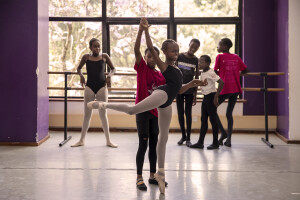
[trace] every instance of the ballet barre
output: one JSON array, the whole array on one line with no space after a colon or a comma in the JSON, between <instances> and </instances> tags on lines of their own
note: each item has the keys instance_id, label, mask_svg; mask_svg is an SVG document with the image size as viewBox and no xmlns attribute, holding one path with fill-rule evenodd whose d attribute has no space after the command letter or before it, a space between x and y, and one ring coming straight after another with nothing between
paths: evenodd
<instances>
[{"instance_id":1,"label":"ballet barre","mask_svg":"<svg viewBox=\"0 0 300 200\"><path fill-rule=\"evenodd\" d=\"M67 131L67 112L68 112L67 108L68 104L67 105L68 98L67 94L68 90L84 90L84 88L80 88L68 87L67 81L68 75L78 75L78 73L76 72L48 72L48 74L57 75L64 75L64 87L49 87L46 89L51 90L64 90L64 139L60 144L59 142L59 147L61 147L65 144L70 140L71 140L72 136L68 136ZM130 90L134 91L137 89L135 88L108 88L109 91L114 90ZM136 76L136 73L116 73L113 75L119 75ZM106 75L110 74L106 72L105 75ZM82 73L85 75L88 73Z\"/></svg>"},{"instance_id":2,"label":"ballet barre","mask_svg":"<svg viewBox=\"0 0 300 200\"><path fill-rule=\"evenodd\" d=\"M252 73L241 74L241 76L262 76L263 78L264 85L263 88L242 88L243 91L250 92L264 92L264 107L265 125L265 138L261 138L262 141L271 148L272 148L275 146L269 142L268 120L268 92L281 92L286 90L283 88L268 88L267 85L267 77L270 76L277 76L286 74L283 72L250 72Z\"/></svg>"}]
</instances>

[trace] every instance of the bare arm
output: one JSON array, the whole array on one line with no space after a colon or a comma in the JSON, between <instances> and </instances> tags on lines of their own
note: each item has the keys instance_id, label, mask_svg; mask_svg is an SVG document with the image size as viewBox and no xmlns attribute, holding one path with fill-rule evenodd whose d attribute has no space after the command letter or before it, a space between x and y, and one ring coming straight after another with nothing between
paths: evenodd
<instances>
[{"instance_id":1,"label":"bare arm","mask_svg":"<svg viewBox=\"0 0 300 200\"><path fill-rule=\"evenodd\" d=\"M195 106L197 102L197 92L198 88L196 87L194 88L193 97L193 101L192 106ZM199 68L197 63L196 68L195 79L199 79Z\"/></svg>"},{"instance_id":2,"label":"bare arm","mask_svg":"<svg viewBox=\"0 0 300 200\"><path fill-rule=\"evenodd\" d=\"M207 81L206 79L203 81L202 81L198 79L195 79L186 84L183 84L179 92L177 93L181 94L188 90L189 89L193 87L203 86L207 85Z\"/></svg>"},{"instance_id":3,"label":"bare arm","mask_svg":"<svg viewBox=\"0 0 300 200\"><path fill-rule=\"evenodd\" d=\"M79 74L80 78L80 83L83 88L85 85L85 79L81 71L82 67L85 65L89 55L87 54L83 56L77 68L77 73Z\"/></svg>"},{"instance_id":4,"label":"bare arm","mask_svg":"<svg viewBox=\"0 0 300 200\"><path fill-rule=\"evenodd\" d=\"M244 75L249 72L247 67L245 70L241 71L241 75Z\"/></svg>"},{"instance_id":5,"label":"bare arm","mask_svg":"<svg viewBox=\"0 0 300 200\"><path fill-rule=\"evenodd\" d=\"M145 22L144 23L142 22L143 18L141 21L142 24L143 23L143 25L144 30L145 28L145 33L146 43L149 50L153 56L156 63L161 72L164 72L167 68L167 64L164 63L159 57L153 46L149 33L148 28L149 25L148 25L147 21Z\"/></svg>"},{"instance_id":6,"label":"bare arm","mask_svg":"<svg viewBox=\"0 0 300 200\"><path fill-rule=\"evenodd\" d=\"M106 62L108 65L110 69L110 73L108 74L108 78L109 77L113 76L116 71L116 70L112 62L111 61L111 60L108 54L104 53L103 55L103 59L107 61Z\"/></svg>"},{"instance_id":7,"label":"bare arm","mask_svg":"<svg viewBox=\"0 0 300 200\"><path fill-rule=\"evenodd\" d=\"M140 47L141 39L143 31L142 27L141 29L141 24L140 26L136 40L134 47L134 51L137 65L139 65L142 58L142 55L140 51Z\"/></svg>"},{"instance_id":8,"label":"bare arm","mask_svg":"<svg viewBox=\"0 0 300 200\"><path fill-rule=\"evenodd\" d=\"M218 98L221 91L222 91L224 85L224 81L223 83L222 79L220 79L216 82L220 83L218 85L217 91L214 97L214 104L217 108L219 105Z\"/></svg>"}]
</instances>

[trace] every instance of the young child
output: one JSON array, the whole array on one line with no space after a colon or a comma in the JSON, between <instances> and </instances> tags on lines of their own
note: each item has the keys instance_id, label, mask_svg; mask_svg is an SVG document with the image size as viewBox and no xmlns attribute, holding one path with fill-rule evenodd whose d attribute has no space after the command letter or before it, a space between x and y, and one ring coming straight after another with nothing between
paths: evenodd
<instances>
[{"instance_id":1,"label":"young child","mask_svg":"<svg viewBox=\"0 0 300 200\"><path fill-rule=\"evenodd\" d=\"M94 100L102 101L107 102L108 97L107 96L107 89L106 84L110 82L110 78L116 71L108 55L104 53L100 55L100 42L98 39L92 38L89 43L90 50L92 51L92 55L86 54L82 57L81 61L77 69L77 71L80 76L80 82L83 88L85 86L84 95L84 117L81 134L81 139L70 147L76 147L83 146L86 134L88 130L92 113L92 110L87 108L87 103ZM99 110L99 115L102 123L102 127L105 134L106 140L106 146L117 148L117 145L113 144L110 139L109 126L107 118L106 110ZM87 82L86 84L85 79L81 71L82 67L86 64L87 71ZM105 62L107 63L111 70L106 79L104 74L105 68Z\"/></svg>"},{"instance_id":2,"label":"young child","mask_svg":"<svg viewBox=\"0 0 300 200\"><path fill-rule=\"evenodd\" d=\"M186 147L191 145L190 139L192 120L192 105L195 105L196 103L197 88L191 88L184 93L176 95L176 102L179 122L182 135L181 139L178 141L178 145L182 145L185 140L186 142ZM179 54L177 61L177 66L181 71L183 75L183 83L186 84L194 79L198 79L199 75L198 62L198 58L194 55L200 47L200 41L194 38L190 42L188 51L184 53ZM184 113L186 118L186 124L187 128L185 130L185 126Z\"/></svg>"},{"instance_id":3,"label":"young child","mask_svg":"<svg viewBox=\"0 0 300 200\"><path fill-rule=\"evenodd\" d=\"M228 104L226 112L226 116L228 121L228 132L226 133L218 116L217 117L217 122L222 134L219 140L219 145L223 145L223 140L227 138L224 145L231 148L231 139L233 124L233 120L232 113L239 94L242 93L240 82L240 71L242 74L247 73L247 67L238 55L229 53L229 51L233 44L231 40L227 38L224 38L220 40L217 51L222 54L217 55L215 64L214 69L215 71L220 77L224 82L224 87L220 94L219 99L219 105L226 100L224 99L228 99Z\"/></svg>"},{"instance_id":4,"label":"young child","mask_svg":"<svg viewBox=\"0 0 300 200\"><path fill-rule=\"evenodd\" d=\"M139 141L139 145L138 150L136 156L137 178L136 185L139 190L147 191L147 187L144 182L142 174L145 154L147 149L149 139L149 152L148 154L150 166L150 173L149 184L158 184L154 177L156 170L156 166L157 158L156 149L159 129L158 128L158 112L156 108L155 109L136 114L136 121L138 133ZM140 51L140 44L143 31L143 27L140 25L134 48L135 55L136 61L134 68L137 72L137 87L136 104L140 102L150 95L158 86L165 84L165 80L161 72L155 69L156 65L154 58L148 47L145 51L144 60ZM154 47L155 50L158 55L160 53L158 48Z\"/></svg>"},{"instance_id":5,"label":"young child","mask_svg":"<svg viewBox=\"0 0 300 200\"><path fill-rule=\"evenodd\" d=\"M175 63L178 57L179 47L177 43L173 40L169 39L163 42L161 50L162 50L166 57L166 61L164 62L160 59L152 44L148 29L149 27L148 21L144 18L142 18L140 24L143 28L145 32L147 46L153 57L155 62L162 73L166 81L166 84L160 86L152 92L152 94L137 104L132 106L124 103L110 103L94 101L88 103L88 107L94 109L112 109L130 114L135 114L158 108L158 113L159 135L157 146L158 172L153 174L159 185L160 193L165 194L165 170L164 170L166 146L172 114L172 103L178 93L182 93L192 87L196 87L206 85L207 81L194 80L182 86L182 74L178 67L176 67Z\"/></svg>"},{"instance_id":6,"label":"young child","mask_svg":"<svg viewBox=\"0 0 300 200\"><path fill-rule=\"evenodd\" d=\"M201 123L200 136L198 142L190 146L192 148L197 148L204 149L204 142L205 136L207 132L208 126L208 118L209 116L212 127L213 136L213 140L212 144L207 147L208 150L217 149L219 148L218 139L218 132L217 115L218 97L223 87L224 83L220 78L214 71L214 70L210 68L211 58L207 55L202 55L199 60L199 66L202 71L200 80L207 79L208 85L200 87L204 96L201 109ZM218 89L216 91L215 82L219 83Z\"/></svg>"}]
</instances>

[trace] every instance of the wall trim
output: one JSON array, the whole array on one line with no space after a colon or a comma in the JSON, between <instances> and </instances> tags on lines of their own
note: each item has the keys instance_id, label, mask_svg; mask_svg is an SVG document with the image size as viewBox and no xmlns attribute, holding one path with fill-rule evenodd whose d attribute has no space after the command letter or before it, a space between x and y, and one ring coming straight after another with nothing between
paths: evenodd
<instances>
[{"instance_id":1,"label":"wall trim","mask_svg":"<svg viewBox=\"0 0 300 200\"><path fill-rule=\"evenodd\" d=\"M50 134L47 135L47 136L38 142L0 142L0 146L38 146L45 142L46 140L50 138Z\"/></svg>"},{"instance_id":2,"label":"wall trim","mask_svg":"<svg viewBox=\"0 0 300 200\"><path fill-rule=\"evenodd\" d=\"M283 141L288 144L300 144L300 140L290 140L285 137L279 133L280 132L275 131L275 134Z\"/></svg>"},{"instance_id":3,"label":"wall trim","mask_svg":"<svg viewBox=\"0 0 300 200\"><path fill-rule=\"evenodd\" d=\"M239 129L235 129L231 132L235 133L250 134L263 134L266 132L263 130L257 130ZM110 127L110 132L137 132L137 130L136 128L126 127ZM101 127L95 128L97 127L90 127L88 130L88 132L103 132L103 130ZM67 131L74 132L79 132L81 131L81 127L69 127L68 126ZM61 127L49 127L49 131L56 131L63 132L65 128ZM170 128L169 132L172 133L181 133L181 130L178 128ZM200 129L191 129L191 132L194 133L200 133ZM206 133L212 133L212 129L208 129L208 132ZM269 131L270 134L274 134L276 132L274 131Z\"/></svg>"}]
</instances>

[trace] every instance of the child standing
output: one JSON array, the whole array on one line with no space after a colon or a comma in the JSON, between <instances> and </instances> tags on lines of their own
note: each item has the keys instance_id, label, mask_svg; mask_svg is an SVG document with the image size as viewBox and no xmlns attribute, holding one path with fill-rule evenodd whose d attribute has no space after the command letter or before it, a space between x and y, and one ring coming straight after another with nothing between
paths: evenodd
<instances>
[{"instance_id":1,"label":"child standing","mask_svg":"<svg viewBox=\"0 0 300 200\"><path fill-rule=\"evenodd\" d=\"M207 79L208 85L200 87L204 96L201 109L201 123L200 136L198 142L190 146L192 148L197 148L204 149L204 142L205 136L207 132L208 126L208 118L209 116L212 127L213 137L213 143L207 147L208 150L217 149L219 148L218 139L218 133L217 114L218 98L221 91L223 87L224 83L220 78L214 71L214 70L210 68L211 58L207 55L202 55L199 60L199 66L202 71L200 80ZM217 81L219 84L217 91L215 85L215 84Z\"/></svg>"},{"instance_id":2,"label":"child standing","mask_svg":"<svg viewBox=\"0 0 300 200\"><path fill-rule=\"evenodd\" d=\"M215 64L214 69L215 71L220 77L224 82L224 87L220 94L219 99L219 105L226 100L224 99L228 99L228 104L226 112L226 116L228 121L228 132L226 133L218 116L217 115L217 119L218 125L221 131L221 136L219 140L219 145L223 145L223 140L227 138L224 145L231 148L231 139L233 124L233 120L232 113L239 94L242 93L240 82L240 72L243 74L247 73L247 67L238 55L229 53L229 51L233 44L231 40L227 38L224 38L220 40L217 50L221 54L217 55Z\"/></svg>"},{"instance_id":3,"label":"child standing","mask_svg":"<svg viewBox=\"0 0 300 200\"><path fill-rule=\"evenodd\" d=\"M178 145L182 145L185 140L186 142L186 147L191 145L190 139L192 120L192 105L195 105L196 103L197 88L192 88L181 94L176 95L176 102L179 122L182 135L181 139L178 141ZM186 84L194 79L198 79L199 75L198 62L198 58L194 55L200 47L200 41L194 38L190 42L188 51L184 53L179 54L177 61L177 66L181 71L183 75L183 83ZM187 128L185 130L185 126L184 113L186 118L186 124Z\"/></svg>"},{"instance_id":4,"label":"child standing","mask_svg":"<svg viewBox=\"0 0 300 200\"><path fill-rule=\"evenodd\" d=\"M81 139L70 147L76 147L83 146L84 144L85 137L87 133L90 123L91 116L93 111L87 108L87 103L96 99L97 100L107 102L108 98L108 94L106 84L110 83L110 78L116 71L108 55L104 53L100 55L100 42L98 39L92 38L89 43L90 50L92 51L92 55L86 54L82 57L81 61L77 69L77 71L80 76L80 82L83 88L85 86L84 95L84 117L81 134ZM99 114L106 139L106 144L107 146L116 148L118 146L111 142L110 138L109 127L106 110L99 110ZM86 64L87 71L87 82L86 84L85 79L81 71L82 67ZM105 68L105 62L107 63L111 70L106 79L104 74Z\"/></svg>"},{"instance_id":5,"label":"child standing","mask_svg":"<svg viewBox=\"0 0 300 200\"><path fill-rule=\"evenodd\" d=\"M124 103L110 103L93 101L88 103L88 107L92 109L112 109L130 114L135 114L158 108L158 113L159 135L157 146L158 171L154 175L159 185L160 193L165 194L165 170L164 170L166 146L172 114L172 103L178 93L182 93L192 87L196 87L207 84L207 81L194 80L182 86L182 74L178 67L176 67L175 63L178 57L179 47L175 41L170 39L164 41L161 48L166 57L166 61L164 62L160 59L152 44L148 29L149 27L148 21L144 18L142 18L140 24L143 28L145 32L147 46L154 58L154 60L166 80L166 84L160 86L149 96L137 104L133 106L128 105Z\"/></svg>"},{"instance_id":6,"label":"child standing","mask_svg":"<svg viewBox=\"0 0 300 200\"><path fill-rule=\"evenodd\" d=\"M159 129L158 128L158 112L156 108L155 109L136 114L136 122L138 133L139 141L139 145L138 150L136 156L137 178L136 185L139 190L147 191L147 187L144 182L142 174L145 155L149 140L149 152L148 154L150 166L150 177L148 181L151 184L158 184L154 177L156 170L156 166L157 158L156 149ZM163 76L160 72L155 69L156 65L154 58L148 47L145 51L144 60L140 51L140 44L143 31L143 27L140 25L134 48L135 55L136 61L134 68L137 72L137 87L136 104L140 102L150 95L158 86L165 84L165 80ZM160 53L158 48L154 47L155 50L158 55Z\"/></svg>"}]
</instances>

